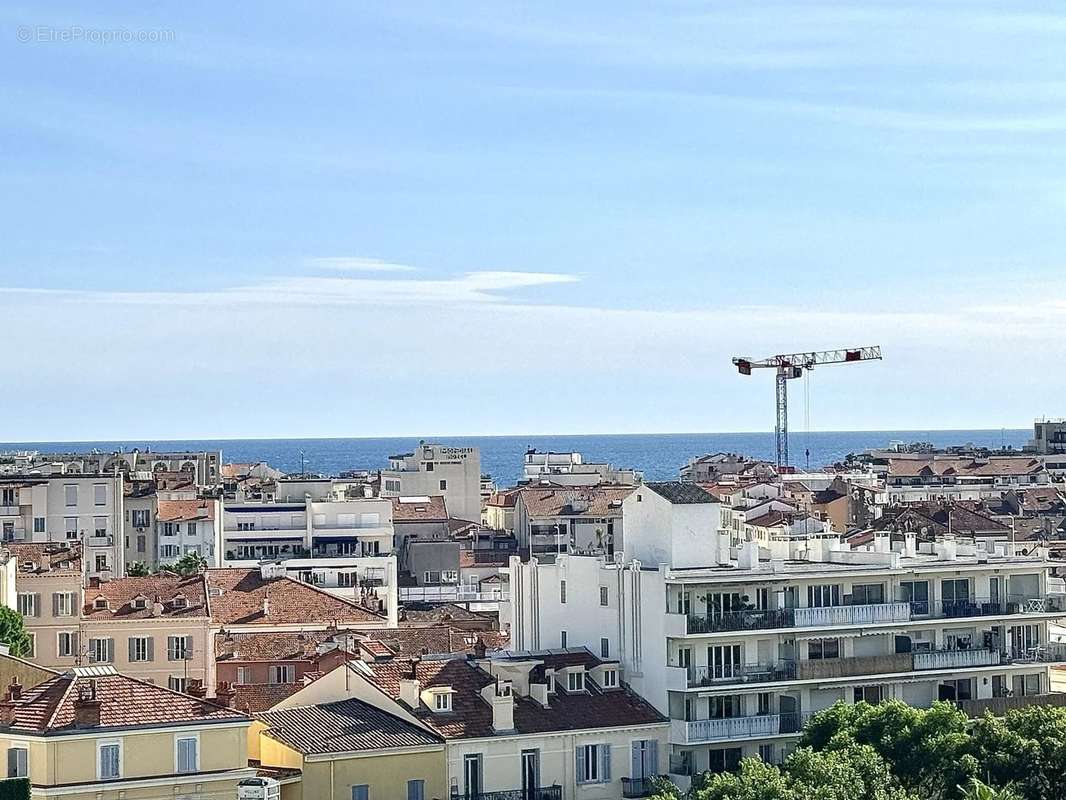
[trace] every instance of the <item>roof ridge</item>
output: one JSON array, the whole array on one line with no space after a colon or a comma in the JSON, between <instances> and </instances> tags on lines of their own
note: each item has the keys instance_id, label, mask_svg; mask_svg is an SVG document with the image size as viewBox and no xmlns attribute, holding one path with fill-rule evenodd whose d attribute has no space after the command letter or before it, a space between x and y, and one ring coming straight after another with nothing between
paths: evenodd
<instances>
[{"instance_id":1,"label":"roof ridge","mask_svg":"<svg viewBox=\"0 0 1066 800\"><path fill-rule=\"evenodd\" d=\"M66 689L55 704L50 714L42 728L47 729L54 727L55 720L58 713L66 701L68 696L76 685L78 680L78 676L67 673L61 673L58 677L69 681L68 685Z\"/></svg>"}]
</instances>

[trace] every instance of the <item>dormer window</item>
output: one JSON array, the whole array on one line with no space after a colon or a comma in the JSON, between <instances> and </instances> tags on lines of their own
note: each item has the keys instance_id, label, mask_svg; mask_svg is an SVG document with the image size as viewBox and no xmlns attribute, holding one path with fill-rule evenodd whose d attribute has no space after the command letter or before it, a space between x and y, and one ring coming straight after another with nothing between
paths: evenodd
<instances>
[{"instance_id":1,"label":"dormer window","mask_svg":"<svg viewBox=\"0 0 1066 800\"><path fill-rule=\"evenodd\" d=\"M567 688L568 692L581 692L585 690L585 674L582 672L569 672L567 675Z\"/></svg>"},{"instance_id":2,"label":"dormer window","mask_svg":"<svg viewBox=\"0 0 1066 800\"><path fill-rule=\"evenodd\" d=\"M147 608L147 598L143 596L139 596L134 598L132 604L133 608L138 610L142 610Z\"/></svg>"},{"instance_id":3,"label":"dormer window","mask_svg":"<svg viewBox=\"0 0 1066 800\"><path fill-rule=\"evenodd\" d=\"M186 597L179 595L173 598L172 604L175 609L184 609L188 607L188 603Z\"/></svg>"},{"instance_id":4,"label":"dormer window","mask_svg":"<svg viewBox=\"0 0 1066 800\"><path fill-rule=\"evenodd\" d=\"M604 689L615 688L618 686L618 679L617 670L613 669L608 669L603 671L602 676L602 685Z\"/></svg>"},{"instance_id":5,"label":"dormer window","mask_svg":"<svg viewBox=\"0 0 1066 800\"><path fill-rule=\"evenodd\" d=\"M94 601L94 610L107 610L109 606L108 601L106 597L97 597Z\"/></svg>"},{"instance_id":6,"label":"dormer window","mask_svg":"<svg viewBox=\"0 0 1066 800\"><path fill-rule=\"evenodd\" d=\"M437 713L445 713L452 711L452 698L450 692L436 692L433 696L433 711Z\"/></svg>"}]
</instances>

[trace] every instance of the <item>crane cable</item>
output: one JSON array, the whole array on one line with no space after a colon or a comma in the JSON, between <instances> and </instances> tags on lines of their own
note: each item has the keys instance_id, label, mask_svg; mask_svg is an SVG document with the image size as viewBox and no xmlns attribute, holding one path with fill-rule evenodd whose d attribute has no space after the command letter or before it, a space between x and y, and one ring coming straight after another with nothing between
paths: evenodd
<instances>
[{"instance_id":1,"label":"crane cable","mask_svg":"<svg viewBox=\"0 0 1066 800\"><path fill-rule=\"evenodd\" d=\"M808 473L810 470L810 384L809 379L810 371L809 369L804 372L805 404L805 436L806 442L805 447L806 469Z\"/></svg>"}]
</instances>

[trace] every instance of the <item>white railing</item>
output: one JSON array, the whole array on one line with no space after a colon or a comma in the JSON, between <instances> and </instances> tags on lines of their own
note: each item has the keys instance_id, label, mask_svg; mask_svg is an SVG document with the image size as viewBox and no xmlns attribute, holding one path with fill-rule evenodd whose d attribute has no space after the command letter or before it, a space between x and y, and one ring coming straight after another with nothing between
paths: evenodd
<instances>
[{"instance_id":1,"label":"white railing","mask_svg":"<svg viewBox=\"0 0 1066 800\"><path fill-rule=\"evenodd\" d=\"M687 722L687 741L692 743L778 735L780 731L780 715L762 715L731 718L698 720Z\"/></svg>"},{"instance_id":2,"label":"white railing","mask_svg":"<svg viewBox=\"0 0 1066 800\"><path fill-rule=\"evenodd\" d=\"M436 602L491 602L509 599L509 591L504 589L495 589L487 591L481 591L477 588L460 585L446 585L442 586L401 587L397 590L400 602L409 601Z\"/></svg>"},{"instance_id":3,"label":"white railing","mask_svg":"<svg viewBox=\"0 0 1066 800\"><path fill-rule=\"evenodd\" d=\"M999 651L984 649L975 649L971 650L946 650L914 653L914 670L951 669L984 666L993 666L1001 664L1001 655Z\"/></svg>"},{"instance_id":4,"label":"white railing","mask_svg":"<svg viewBox=\"0 0 1066 800\"><path fill-rule=\"evenodd\" d=\"M794 623L796 627L814 627L905 622L910 620L911 608L909 603L903 602L890 603L823 607L800 608L794 609Z\"/></svg>"}]
</instances>

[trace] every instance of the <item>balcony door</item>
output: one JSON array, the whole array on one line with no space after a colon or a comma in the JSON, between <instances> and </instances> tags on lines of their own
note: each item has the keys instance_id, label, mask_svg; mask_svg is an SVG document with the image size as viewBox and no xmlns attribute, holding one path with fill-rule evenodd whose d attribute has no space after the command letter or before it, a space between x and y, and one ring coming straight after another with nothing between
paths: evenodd
<instances>
[{"instance_id":1,"label":"balcony door","mask_svg":"<svg viewBox=\"0 0 1066 800\"><path fill-rule=\"evenodd\" d=\"M466 754L464 758L464 800L480 800L483 790L482 759L480 754Z\"/></svg>"},{"instance_id":2,"label":"balcony door","mask_svg":"<svg viewBox=\"0 0 1066 800\"><path fill-rule=\"evenodd\" d=\"M521 794L522 800L536 800L537 790L540 786L540 763L539 750L523 750L521 754Z\"/></svg>"},{"instance_id":3,"label":"balcony door","mask_svg":"<svg viewBox=\"0 0 1066 800\"><path fill-rule=\"evenodd\" d=\"M632 743L631 778L638 779L653 778L659 774L658 765L657 740L634 740Z\"/></svg>"}]
</instances>

